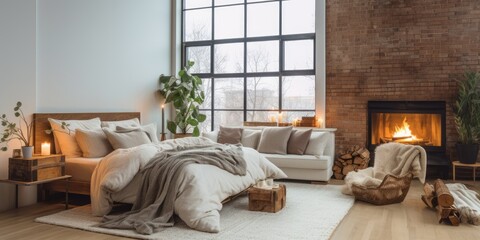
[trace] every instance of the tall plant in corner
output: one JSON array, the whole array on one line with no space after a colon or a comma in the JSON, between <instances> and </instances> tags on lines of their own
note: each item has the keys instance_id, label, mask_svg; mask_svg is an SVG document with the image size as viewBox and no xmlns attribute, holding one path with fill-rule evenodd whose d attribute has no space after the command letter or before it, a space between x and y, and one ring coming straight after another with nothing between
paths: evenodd
<instances>
[{"instance_id":1,"label":"tall plant in corner","mask_svg":"<svg viewBox=\"0 0 480 240\"><path fill-rule=\"evenodd\" d=\"M458 134L459 134L459 142L456 144L458 160L463 163L475 163L476 161L479 149L480 131L480 72L468 71L463 75L463 79L458 81L458 94L454 106L455 122Z\"/></svg>"},{"instance_id":2,"label":"tall plant in corner","mask_svg":"<svg viewBox=\"0 0 480 240\"><path fill-rule=\"evenodd\" d=\"M202 85L202 80L197 76L191 75L190 70L195 63L192 61L188 61L186 66L178 72L178 77L172 76L160 76L160 89L158 90L159 94L165 98L165 103L173 103L176 115L173 121L169 120L167 122L167 129L174 134L177 134L177 129L184 134L192 132L194 137L200 135L199 124L206 120L206 115L199 113L199 107L204 101L205 97Z\"/></svg>"},{"instance_id":3,"label":"tall plant in corner","mask_svg":"<svg viewBox=\"0 0 480 240\"><path fill-rule=\"evenodd\" d=\"M23 144L22 148L23 154L25 158L31 157L33 152L32 137L33 127L31 122L29 123L26 119L23 111L21 102L17 102L16 106L14 108L14 114L19 120L18 126L15 122L8 120L6 114L2 114L0 118L1 124L4 129L2 135L0 139L0 144L5 144L1 149L3 152L8 150L7 144L13 140L18 140ZM22 129L22 125L26 125L24 129Z\"/></svg>"}]
</instances>

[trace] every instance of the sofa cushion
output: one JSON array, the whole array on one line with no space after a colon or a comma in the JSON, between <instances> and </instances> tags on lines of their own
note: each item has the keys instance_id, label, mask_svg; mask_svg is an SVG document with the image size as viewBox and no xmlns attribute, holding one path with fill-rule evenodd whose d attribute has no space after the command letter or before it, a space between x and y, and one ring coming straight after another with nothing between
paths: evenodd
<instances>
[{"instance_id":1,"label":"sofa cushion","mask_svg":"<svg viewBox=\"0 0 480 240\"><path fill-rule=\"evenodd\" d=\"M288 142L292 129L291 125L290 127L268 127L264 128L261 135L260 142L258 148L258 152L264 153L281 154L287 154L287 146Z\"/></svg>"},{"instance_id":2,"label":"sofa cushion","mask_svg":"<svg viewBox=\"0 0 480 240\"><path fill-rule=\"evenodd\" d=\"M279 168L289 168L306 169L310 169L310 170L314 169L321 170L328 169L332 160L330 156L325 156L303 155L296 155L290 154L286 155L274 154L261 154L265 157Z\"/></svg>"},{"instance_id":3,"label":"sofa cushion","mask_svg":"<svg viewBox=\"0 0 480 240\"><path fill-rule=\"evenodd\" d=\"M312 132L312 128L307 130L292 130L288 143L287 148L287 153L290 154L296 154L303 155L309 142L310 137Z\"/></svg>"},{"instance_id":4,"label":"sofa cushion","mask_svg":"<svg viewBox=\"0 0 480 240\"><path fill-rule=\"evenodd\" d=\"M236 144L241 143L243 128L236 128L224 127L220 126L220 129L218 135L218 143L227 144Z\"/></svg>"},{"instance_id":5,"label":"sofa cushion","mask_svg":"<svg viewBox=\"0 0 480 240\"><path fill-rule=\"evenodd\" d=\"M306 149L304 153L306 155L315 155L320 156L324 155L324 151L327 144L328 138L328 134L325 132L312 132L309 142Z\"/></svg>"},{"instance_id":6,"label":"sofa cushion","mask_svg":"<svg viewBox=\"0 0 480 240\"><path fill-rule=\"evenodd\" d=\"M217 142L218 140L218 131L216 130L209 132L202 132L202 136L207 138L213 141L213 142Z\"/></svg>"},{"instance_id":7,"label":"sofa cushion","mask_svg":"<svg viewBox=\"0 0 480 240\"><path fill-rule=\"evenodd\" d=\"M248 147L250 148L257 149L259 142L261 136L262 130L256 130L248 129L244 129L242 135L242 137L241 142L244 147Z\"/></svg>"}]
</instances>

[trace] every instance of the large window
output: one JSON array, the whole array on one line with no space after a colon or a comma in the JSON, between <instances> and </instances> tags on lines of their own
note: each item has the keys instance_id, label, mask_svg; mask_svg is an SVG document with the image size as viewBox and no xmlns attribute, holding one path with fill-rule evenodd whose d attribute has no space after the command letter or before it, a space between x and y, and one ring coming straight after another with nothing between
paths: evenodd
<instances>
[{"instance_id":1,"label":"large window","mask_svg":"<svg viewBox=\"0 0 480 240\"><path fill-rule=\"evenodd\" d=\"M182 61L184 65L188 58L196 62L192 72L203 79L206 97L205 101L200 110L208 116L201 130L217 129L221 125L242 125L242 121L268 121L270 115L282 111L284 122L290 122L296 118L315 115L315 0L183 0Z\"/></svg>"}]
</instances>

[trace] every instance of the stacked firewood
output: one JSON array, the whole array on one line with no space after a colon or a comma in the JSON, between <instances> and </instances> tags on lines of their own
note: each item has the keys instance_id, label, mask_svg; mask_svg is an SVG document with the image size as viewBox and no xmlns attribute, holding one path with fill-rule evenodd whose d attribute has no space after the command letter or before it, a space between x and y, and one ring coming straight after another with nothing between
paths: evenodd
<instances>
[{"instance_id":1,"label":"stacked firewood","mask_svg":"<svg viewBox=\"0 0 480 240\"><path fill-rule=\"evenodd\" d=\"M457 210L454 206L454 199L452 195L447 187L442 180L438 179L432 185L425 182L424 189L425 194L420 197L426 205L432 209L436 209L438 219L439 223L443 223L450 224L454 226L458 226L460 222L459 212Z\"/></svg>"},{"instance_id":2,"label":"stacked firewood","mask_svg":"<svg viewBox=\"0 0 480 240\"><path fill-rule=\"evenodd\" d=\"M355 145L346 150L340 151L337 158L334 162L333 170L335 179L343 179L349 172L367 168L370 160L370 153L365 147L361 147L357 145Z\"/></svg>"}]
</instances>

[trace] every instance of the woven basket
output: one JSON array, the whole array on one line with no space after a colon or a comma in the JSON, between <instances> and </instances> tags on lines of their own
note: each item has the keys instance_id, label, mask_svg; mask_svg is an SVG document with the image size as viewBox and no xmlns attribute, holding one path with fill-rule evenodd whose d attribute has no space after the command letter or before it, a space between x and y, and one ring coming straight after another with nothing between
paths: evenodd
<instances>
[{"instance_id":1,"label":"woven basket","mask_svg":"<svg viewBox=\"0 0 480 240\"><path fill-rule=\"evenodd\" d=\"M391 175L387 175L379 186L375 188L366 188L352 184L352 191L355 199L377 205L384 205L397 203L401 203L405 198L409 190L411 181L413 177L413 173L407 173L406 175L399 177Z\"/></svg>"}]
</instances>

